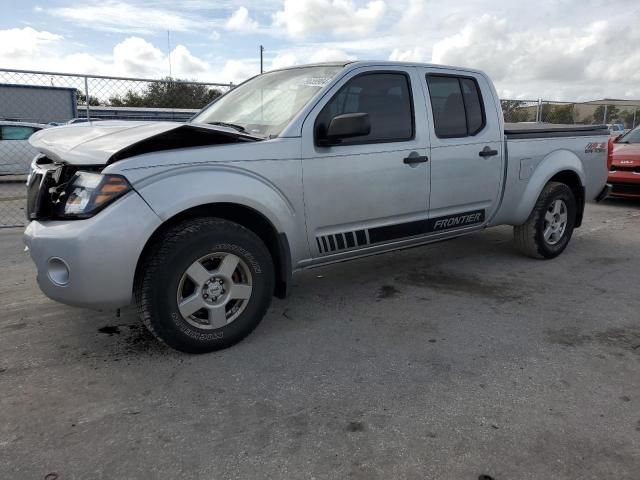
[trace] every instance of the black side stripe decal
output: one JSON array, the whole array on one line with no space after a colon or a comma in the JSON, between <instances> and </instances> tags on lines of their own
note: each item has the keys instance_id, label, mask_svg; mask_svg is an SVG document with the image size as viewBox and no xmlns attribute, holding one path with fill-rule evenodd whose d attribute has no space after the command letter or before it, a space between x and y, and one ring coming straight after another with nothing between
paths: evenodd
<instances>
[{"instance_id":1,"label":"black side stripe decal","mask_svg":"<svg viewBox=\"0 0 640 480\"><path fill-rule=\"evenodd\" d=\"M431 219L404 223L369 229L369 236L371 243L376 243L433 232L441 231L475 224L484 222L485 214L485 210L477 210L458 214L439 217Z\"/></svg>"},{"instance_id":2,"label":"black side stripe decal","mask_svg":"<svg viewBox=\"0 0 640 480\"><path fill-rule=\"evenodd\" d=\"M428 233L441 231L484 223L485 219L485 211L480 209L472 211L429 219L390 225L368 229L368 242L365 230L360 230L353 232L346 232L316 237L320 253L328 253L349 248L359 247Z\"/></svg>"}]
</instances>

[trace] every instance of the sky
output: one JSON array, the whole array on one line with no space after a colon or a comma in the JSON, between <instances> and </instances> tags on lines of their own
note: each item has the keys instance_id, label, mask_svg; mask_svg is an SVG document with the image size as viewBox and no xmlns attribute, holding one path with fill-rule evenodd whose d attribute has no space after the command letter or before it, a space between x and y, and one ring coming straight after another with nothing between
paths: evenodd
<instances>
[{"instance_id":1,"label":"sky","mask_svg":"<svg viewBox=\"0 0 640 480\"><path fill-rule=\"evenodd\" d=\"M185 79L237 83L259 73L259 45L265 45L265 70L312 62L349 59L414 61L481 68L493 78L501 98L581 101L605 98L640 99L640 0L199 0L0 0L0 68L8 68L155 78L171 75Z\"/></svg>"}]
</instances>

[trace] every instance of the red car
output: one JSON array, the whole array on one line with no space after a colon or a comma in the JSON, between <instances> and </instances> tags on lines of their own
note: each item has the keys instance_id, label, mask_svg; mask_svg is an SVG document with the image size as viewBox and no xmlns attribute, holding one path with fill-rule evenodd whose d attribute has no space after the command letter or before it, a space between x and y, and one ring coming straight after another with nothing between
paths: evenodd
<instances>
[{"instance_id":1,"label":"red car","mask_svg":"<svg viewBox=\"0 0 640 480\"><path fill-rule=\"evenodd\" d=\"M609 140L609 149L608 162L609 170L608 181L612 186L611 196L634 198L640 198L640 126L617 138Z\"/></svg>"}]
</instances>

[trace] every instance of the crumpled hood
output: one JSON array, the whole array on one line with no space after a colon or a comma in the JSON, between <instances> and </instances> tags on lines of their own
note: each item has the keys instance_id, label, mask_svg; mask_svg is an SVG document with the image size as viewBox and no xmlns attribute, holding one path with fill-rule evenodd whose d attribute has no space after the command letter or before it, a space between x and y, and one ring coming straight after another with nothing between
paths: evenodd
<instances>
[{"instance_id":1,"label":"crumpled hood","mask_svg":"<svg viewBox=\"0 0 640 480\"><path fill-rule=\"evenodd\" d=\"M226 127L200 124L169 122L107 121L94 122L44 129L32 135L29 141L31 145L54 161L75 165L105 165L121 158L156 151L242 141L256 141L256 138Z\"/></svg>"}]
</instances>

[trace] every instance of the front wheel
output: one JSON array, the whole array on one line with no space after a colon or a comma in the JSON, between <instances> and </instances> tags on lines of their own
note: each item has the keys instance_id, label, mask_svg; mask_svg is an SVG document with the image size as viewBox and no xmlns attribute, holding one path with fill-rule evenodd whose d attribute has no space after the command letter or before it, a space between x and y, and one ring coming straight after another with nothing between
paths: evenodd
<instances>
[{"instance_id":1,"label":"front wheel","mask_svg":"<svg viewBox=\"0 0 640 480\"><path fill-rule=\"evenodd\" d=\"M575 226L576 212L576 201L572 190L565 184L557 182L549 182L544 188L538 199L534 208L524 225L514 226L514 240L517 248L524 254L533 258L545 259L554 258L564 251L570 240Z\"/></svg>"},{"instance_id":2,"label":"front wheel","mask_svg":"<svg viewBox=\"0 0 640 480\"><path fill-rule=\"evenodd\" d=\"M186 221L169 230L147 255L142 266L135 293L139 313L145 325L159 339L175 349L189 353L204 353L228 347L240 341L256 327L268 309L274 291L274 268L268 249L254 233L238 224L215 218L200 218Z\"/></svg>"}]
</instances>

